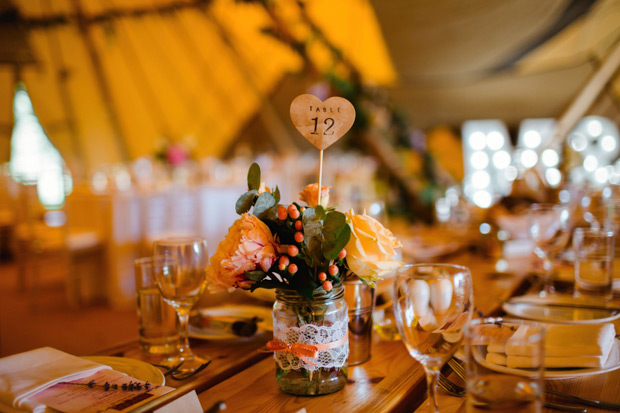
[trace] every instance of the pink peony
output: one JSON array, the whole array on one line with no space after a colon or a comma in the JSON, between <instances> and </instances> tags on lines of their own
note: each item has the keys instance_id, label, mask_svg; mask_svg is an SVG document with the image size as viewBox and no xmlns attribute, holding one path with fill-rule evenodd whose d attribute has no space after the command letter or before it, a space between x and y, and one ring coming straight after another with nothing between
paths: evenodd
<instances>
[{"instance_id":1,"label":"pink peony","mask_svg":"<svg viewBox=\"0 0 620 413\"><path fill-rule=\"evenodd\" d=\"M173 167L181 165L189 159L189 155L186 149L181 144L171 143L167 150L166 155L168 161Z\"/></svg>"},{"instance_id":2,"label":"pink peony","mask_svg":"<svg viewBox=\"0 0 620 413\"><path fill-rule=\"evenodd\" d=\"M210 263L206 270L208 286L211 293L227 290L231 291L235 288L250 289L253 282L245 276L245 271L252 271L259 267L264 271L269 271L276 258L276 245L272 234L267 225L250 213L244 213L232 226L224 240L218 246L216 252L211 258Z\"/></svg>"}]
</instances>

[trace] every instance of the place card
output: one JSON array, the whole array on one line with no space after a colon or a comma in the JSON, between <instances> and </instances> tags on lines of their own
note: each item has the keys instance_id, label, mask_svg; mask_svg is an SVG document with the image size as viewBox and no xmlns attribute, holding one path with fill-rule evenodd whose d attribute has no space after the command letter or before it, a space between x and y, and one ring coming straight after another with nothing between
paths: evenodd
<instances>
[{"instance_id":1,"label":"place card","mask_svg":"<svg viewBox=\"0 0 620 413\"><path fill-rule=\"evenodd\" d=\"M39 392L28 398L36 402L63 412L77 411L84 413L94 413L109 410L117 412L124 412L132 410L138 406L175 389L165 386L150 384L146 390L146 382L140 381L114 370L107 369L99 371L91 376L67 382L58 383ZM140 384L141 390L122 390L123 384L129 385L133 383L134 389L136 384ZM105 390L102 386L107 382L110 386L118 385L118 389ZM94 387L87 386L92 381L96 383Z\"/></svg>"}]
</instances>

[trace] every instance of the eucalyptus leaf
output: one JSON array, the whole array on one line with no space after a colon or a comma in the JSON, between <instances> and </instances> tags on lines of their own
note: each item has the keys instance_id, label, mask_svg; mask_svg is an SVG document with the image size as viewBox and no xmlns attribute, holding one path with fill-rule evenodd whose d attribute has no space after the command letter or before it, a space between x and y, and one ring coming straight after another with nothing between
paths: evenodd
<instances>
[{"instance_id":1,"label":"eucalyptus leaf","mask_svg":"<svg viewBox=\"0 0 620 413\"><path fill-rule=\"evenodd\" d=\"M251 287L250 291L252 292L259 288L270 289L281 288L286 285L285 284L285 283L272 279L264 279L251 285Z\"/></svg>"},{"instance_id":2,"label":"eucalyptus leaf","mask_svg":"<svg viewBox=\"0 0 620 413\"><path fill-rule=\"evenodd\" d=\"M256 282L262 280L267 275L264 271L260 270L255 270L253 271L246 271L245 274L248 279Z\"/></svg>"},{"instance_id":3,"label":"eucalyptus leaf","mask_svg":"<svg viewBox=\"0 0 620 413\"><path fill-rule=\"evenodd\" d=\"M338 256L341 251L348 243L350 239L351 231L348 225L344 227L335 240L326 240L323 245L323 253L324 257L328 260L335 260Z\"/></svg>"},{"instance_id":4,"label":"eucalyptus leaf","mask_svg":"<svg viewBox=\"0 0 620 413\"><path fill-rule=\"evenodd\" d=\"M324 207L320 205L317 205L315 208L315 213L318 218L318 219L322 220L325 219L326 212Z\"/></svg>"},{"instance_id":5,"label":"eucalyptus leaf","mask_svg":"<svg viewBox=\"0 0 620 413\"><path fill-rule=\"evenodd\" d=\"M263 192L263 193L259 195L254 205L253 211L254 215L260 218L263 213L267 210L275 206L276 202L272 194L267 192Z\"/></svg>"},{"instance_id":6,"label":"eucalyptus leaf","mask_svg":"<svg viewBox=\"0 0 620 413\"><path fill-rule=\"evenodd\" d=\"M252 163L249 169L247 178L248 186L248 190L257 190L260 188L261 178L261 173L260 166L256 163Z\"/></svg>"},{"instance_id":7,"label":"eucalyptus leaf","mask_svg":"<svg viewBox=\"0 0 620 413\"><path fill-rule=\"evenodd\" d=\"M351 232L346 220L346 216L340 212L334 211L327 214L324 223L322 230L325 240L323 244L323 256L328 260L332 260L336 259L341 250L345 247L349 240Z\"/></svg>"},{"instance_id":8,"label":"eucalyptus leaf","mask_svg":"<svg viewBox=\"0 0 620 413\"><path fill-rule=\"evenodd\" d=\"M314 266L313 264L319 263L323 261L322 256L321 244L323 241L322 224L321 220L317 217L313 208L306 208L303 216L304 238L304 243L312 260L310 265Z\"/></svg>"},{"instance_id":9,"label":"eucalyptus leaf","mask_svg":"<svg viewBox=\"0 0 620 413\"><path fill-rule=\"evenodd\" d=\"M257 194L257 190L250 190L240 196L236 202L235 209L236 207L236 212L240 215L244 213L249 211L254 204Z\"/></svg>"},{"instance_id":10,"label":"eucalyptus leaf","mask_svg":"<svg viewBox=\"0 0 620 413\"><path fill-rule=\"evenodd\" d=\"M274 192L273 195L276 202L277 203L279 203L281 198L279 187L278 188L277 184Z\"/></svg>"},{"instance_id":11,"label":"eucalyptus leaf","mask_svg":"<svg viewBox=\"0 0 620 413\"><path fill-rule=\"evenodd\" d=\"M334 238L338 236L345 226L348 226L346 220L346 215L338 211L334 211L327 214L324 221L323 230L326 234L329 233L334 233Z\"/></svg>"}]
</instances>

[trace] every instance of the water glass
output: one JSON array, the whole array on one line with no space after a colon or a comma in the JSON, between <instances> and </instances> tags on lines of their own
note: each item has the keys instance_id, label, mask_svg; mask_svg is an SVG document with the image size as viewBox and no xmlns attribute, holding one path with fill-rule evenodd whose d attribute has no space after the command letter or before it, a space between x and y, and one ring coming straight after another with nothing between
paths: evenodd
<instances>
[{"instance_id":1,"label":"water glass","mask_svg":"<svg viewBox=\"0 0 620 413\"><path fill-rule=\"evenodd\" d=\"M544 346L545 330L540 324L519 320L496 318L482 318L473 320L465 327L466 391L466 409L467 413L480 412L512 412L516 413L541 412L544 401Z\"/></svg>"},{"instance_id":2,"label":"water glass","mask_svg":"<svg viewBox=\"0 0 620 413\"><path fill-rule=\"evenodd\" d=\"M439 413L436 393L441 367L454 353L463 339L463 328L472 317L474 308L472 282L470 270L466 267L447 264L419 264L417 265L406 265L396 271L393 306L396 323L403 341L410 355L423 365L427 378L428 402L429 411Z\"/></svg>"},{"instance_id":3,"label":"water glass","mask_svg":"<svg viewBox=\"0 0 620 413\"><path fill-rule=\"evenodd\" d=\"M571 235L572 221L569 206L566 204L541 204L532 204L528 212L528 232L530 239L535 243L535 252L543 261L544 270L543 287L539 294L544 297L555 292L552 278L554 267L554 261L559 252L564 249Z\"/></svg>"},{"instance_id":4,"label":"water glass","mask_svg":"<svg viewBox=\"0 0 620 413\"><path fill-rule=\"evenodd\" d=\"M178 371L184 373L192 373L202 368L209 360L192 352L189 344L188 333L189 314L191 309L198 300L206 287L206 267L208 263L207 241L200 237L172 237L155 241L153 247L154 256L164 256L162 260L154 261L154 274L157 286L164 300L176 310L180 325L180 344L178 353L164 361L163 365L174 366L182 363Z\"/></svg>"},{"instance_id":5,"label":"water glass","mask_svg":"<svg viewBox=\"0 0 620 413\"><path fill-rule=\"evenodd\" d=\"M604 228L612 230L616 235L620 234L620 199L614 198L607 201L604 206ZM620 242L615 243L614 261L613 270L614 274L612 284L613 291L617 294L620 293Z\"/></svg>"},{"instance_id":6,"label":"water glass","mask_svg":"<svg viewBox=\"0 0 620 413\"><path fill-rule=\"evenodd\" d=\"M574 230L573 243L575 254L575 283L574 296L591 296L603 298L609 300L612 296L614 250L615 238L613 230L605 229L578 228Z\"/></svg>"},{"instance_id":7,"label":"water glass","mask_svg":"<svg viewBox=\"0 0 620 413\"><path fill-rule=\"evenodd\" d=\"M135 270L135 280L137 296L137 306L139 325L139 342L144 353L148 355L168 355L176 352L179 344L179 325L175 310L164 301L157 287L153 272L153 257L146 257L135 260L134 264Z\"/></svg>"},{"instance_id":8,"label":"water glass","mask_svg":"<svg viewBox=\"0 0 620 413\"><path fill-rule=\"evenodd\" d=\"M375 302L375 289L369 286L358 279L350 280L344 282L344 297L348 307L349 326L349 349L348 366L360 364L370 359L371 355L372 334L373 324L373 313Z\"/></svg>"}]
</instances>

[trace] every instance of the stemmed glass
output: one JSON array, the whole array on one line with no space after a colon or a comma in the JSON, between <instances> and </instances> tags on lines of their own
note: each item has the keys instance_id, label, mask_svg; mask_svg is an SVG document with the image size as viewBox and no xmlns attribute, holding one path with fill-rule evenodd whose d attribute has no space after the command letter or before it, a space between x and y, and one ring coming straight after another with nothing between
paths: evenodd
<instances>
[{"instance_id":1,"label":"stemmed glass","mask_svg":"<svg viewBox=\"0 0 620 413\"><path fill-rule=\"evenodd\" d=\"M565 204L550 204L541 203L537 204L532 204L528 212L528 231L530 239L535 243L535 252L543 261L543 287L539 294L542 297L546 296L555 292L552 280L554 261L557 255L567 244L571 234L572 222L569 206Z\"/></svg>"},{"instance_id":2,"label":"stemmed glass","mask_svg":"<svg viewBox=\"0 0 620 413\"><path fill-rule=\"evenodd\" d=\"M189 346L188 333L188 324L190 310L197 301L205 288L206 267L208 263L207 241L202 238L166 238L154 242L153 255L158 258L154 261L154 274L158 288L164 300L174 308L180 321L180 345L178 353L164 362L169 366L175 366L182 365L175 370L183 372L195 371L205 364L208 360L193 354Z\"/></svg>"},{"instance_id":3,"label":"stemmed glass","mask_svg":"<svg viewBox=\"0 0 620 413\"><path fill-rule=\"evenodd\" d=\"M436 396L436 390L441 367L454 353L462 341L464 325L471 320L473 313L473 292L471 274L467 267L448 264L418 264L416 265L407 265L398 270L394 286L394 300L393 304L396 323L402 338L410 355L422 364L426 373L430 411L439 413Z\"/></svg>"}]
</instances>

